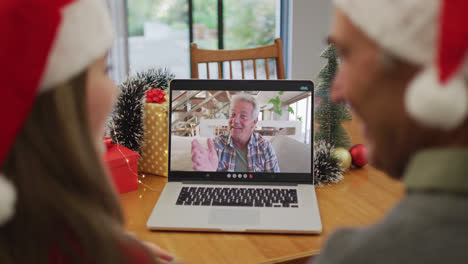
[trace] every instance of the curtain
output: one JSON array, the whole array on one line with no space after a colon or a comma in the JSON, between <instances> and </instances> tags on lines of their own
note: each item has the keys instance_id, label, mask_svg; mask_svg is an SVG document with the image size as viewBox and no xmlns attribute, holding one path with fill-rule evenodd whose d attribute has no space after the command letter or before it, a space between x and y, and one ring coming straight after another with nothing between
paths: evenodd
<instances>
[{"instance_id":1,"label":"curtain","mask_svg":"<svg viewBox=\"0 0 468 264\"><path fill-rule=\"evenodd\" d=\"M126 9L126 0L106 0L109 8L112 21L114 28L115 34L115 38L108 57L108 64L110 67L109 73L112 79L118 84L122 82L125 79L129 72L128 44L127 14Z\"/></svg>"}]
</instances>

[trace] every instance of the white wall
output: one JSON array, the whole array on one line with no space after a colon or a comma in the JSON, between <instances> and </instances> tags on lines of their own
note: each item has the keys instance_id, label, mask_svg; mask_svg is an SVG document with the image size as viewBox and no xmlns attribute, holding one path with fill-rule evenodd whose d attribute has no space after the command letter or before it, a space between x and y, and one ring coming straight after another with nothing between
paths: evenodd
<instances>
[{"instance_id":1,"label":"white wall","mask_svg":"<svg viewBox=\"0 0 468 264\"><path fill-rule=\"evenodd\" d=\"M326 64L326 60L320 57L321 52L326 48L326 38L328 35L332 11L332 0L291 0L289 5L292 5L290 16L292 20L290 34L291 42L290 59L291 57L290 68L290 73L291 79L305 79L315 81L316 77L321 69Z\"/></svg>"}]
</instances>

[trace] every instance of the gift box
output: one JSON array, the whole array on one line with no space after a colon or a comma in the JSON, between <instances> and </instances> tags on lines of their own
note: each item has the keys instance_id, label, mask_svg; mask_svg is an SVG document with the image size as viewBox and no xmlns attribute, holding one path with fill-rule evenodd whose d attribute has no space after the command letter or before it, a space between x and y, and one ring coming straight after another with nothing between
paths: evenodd
<instances>
[{"instance_id":1,"label":"gift box","mask_svg":"<svg viewBox=\"0 0 468 264\"><path fill-rule=\"evenodd\" d=\"M138 153L135 152L123 146L116 144L112 144L107 147L107 151L104 157L104 160L110 170L113 181L119 193L123 193L138 189L138 181L137 166L139 157Z\"/></svg>"},{"instance_id":2,"label":"gift box","mask_svg":"<svg viewBox=\"0 0 468 264\"><path fill-rule=\"evenodd\" d=\"M145 103L144 116L144 122L145 126L144 135L144 142L141 149L141 157L138 164L139 171L141 172L168 177L168 143L169 123L168 104L166 103L161 104L153 103Z\"/></svg>"}]
</instances>

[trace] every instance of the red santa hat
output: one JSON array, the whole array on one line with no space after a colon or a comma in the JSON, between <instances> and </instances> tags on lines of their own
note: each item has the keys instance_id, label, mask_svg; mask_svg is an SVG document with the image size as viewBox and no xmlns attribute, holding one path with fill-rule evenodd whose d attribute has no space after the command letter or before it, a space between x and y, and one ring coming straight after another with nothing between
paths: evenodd
<instances>
[{"instance_id":1,"label":"red santa hat","mask_svg":"<svg viewBox=\"0 0 468 264\"><path fill-rule=\"evenodd\" d=\"M5 38L0 44L0 58L2 58L0 73L0 79L2 95L0 97L0 121L2 125L0 132L0 173L6 157L9 151L31 110L37 96L70 79L86 69L92 62L105 54L112 44L113 34L111 23L104 0L1 0L0 5L0 35ZM0 174L0 225L6 222L14 213L14 206L16 199L15 189L10 181Z\"/></svg>"},{"instance_id":2,"label":"red santa hat","mask_svg":"<svg viewBox=\"0 0 468 264\"><path fill-rule=\"evenodd\" d=\"M410 83L405 94L405 103L406 109L410 116L424 125L447 130L451 130L461 125L468 115L468 60L467 56L468 44L468 20L466 16L468 12L468 1L462 0L335 0L335 5L350 18L353 23L385 50L403 60L420 65L424 68Z\"/></svg>"}]
</instances>

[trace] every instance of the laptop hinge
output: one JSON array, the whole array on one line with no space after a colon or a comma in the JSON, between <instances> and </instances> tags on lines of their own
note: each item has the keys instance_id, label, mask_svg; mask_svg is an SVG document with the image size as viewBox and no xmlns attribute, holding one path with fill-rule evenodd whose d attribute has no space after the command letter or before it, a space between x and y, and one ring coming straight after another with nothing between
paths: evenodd
<instances>
[{"instance_id":1,"label":"laptop hinge","mask_svg":"<svg viewBox=\"0 0 468 264\"><path fill-rule=\"evenodd\" d=\"M274 185L279 186L277 185L284 186L298 186L298 183L286 183L280 182L282 183L276 182L236 182L216 181L182 181L182 184L194 184L211 185L209 184L218 185Z\"/></svg>"}]
</instances>

